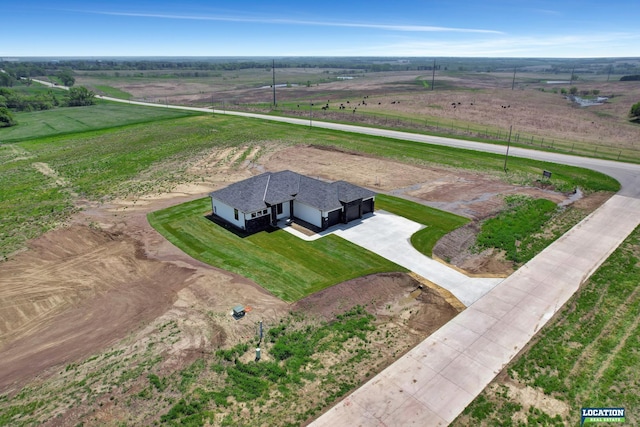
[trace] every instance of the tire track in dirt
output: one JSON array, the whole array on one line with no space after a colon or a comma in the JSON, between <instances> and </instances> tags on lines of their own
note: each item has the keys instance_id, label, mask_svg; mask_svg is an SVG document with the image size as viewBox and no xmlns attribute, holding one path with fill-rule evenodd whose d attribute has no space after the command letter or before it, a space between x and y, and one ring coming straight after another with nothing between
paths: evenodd
<instances>
[{"instance_id":1,"label":"tire track in dirt","mask_svg":"<svg viewBox=\"0 0 640 427\"><path fill-rule=\"evenodd\" d=\"M67 191L71 197L77 198L78 194L73 191L71 183L65 178L60 176L59 173L52 168L47 163L39 162L34 162L32 165L37 171L46 176L54 180L54 184L56 187L60 187Z\"/></svg>"}]
</instances>

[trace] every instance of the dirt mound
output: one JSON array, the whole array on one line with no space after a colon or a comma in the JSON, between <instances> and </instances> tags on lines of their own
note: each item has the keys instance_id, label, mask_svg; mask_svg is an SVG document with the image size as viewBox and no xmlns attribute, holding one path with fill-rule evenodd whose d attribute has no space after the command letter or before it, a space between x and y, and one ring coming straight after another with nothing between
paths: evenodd
<instances>
[{"instance_id":1,"label":"dirt mound","mask_svg":"<svg viewBox=\"0 0 640 427\"><path fill-rule=\"evenodd\" d=\"M466 225L455 230L442 237L436 244L433 249L433 255L445 262L456 267L469 274L496 275L510 275L514 270L514 265L512 262L505 260L501 252L489 249L481 252L474 252L472 249L476 241L476 237L480 230L480 225L478 221L472 221Z\"/></svg>"},{"instance_id":2,"label":"dirt mound","mask_svg":"<svg viewBox=\"0 0 640 427\"><path fill-rule=\"evenodd\" d=\"M320 291L293 304L291 310L298 311L330 321L338 314L343 313L356 305L361 305L369 312L377 317L380 322L400 321L411 329L420 332L422 336L426 336L436 330L458 314L460 310L456 308L435 290L426 286L406 273L383 273L357 278Z\"/></svg>"}]
</instances>

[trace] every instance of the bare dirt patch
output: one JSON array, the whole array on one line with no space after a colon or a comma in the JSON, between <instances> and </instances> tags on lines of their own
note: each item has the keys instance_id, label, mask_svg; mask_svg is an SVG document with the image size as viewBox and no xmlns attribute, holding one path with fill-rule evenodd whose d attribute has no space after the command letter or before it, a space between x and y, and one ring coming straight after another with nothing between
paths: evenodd
<instances>
[{"instance_id":1,"label":"bare dirt patch","mask_svg":"<svg viewBox=\"0 0 640 427\"><path fill-rule=\"evenodd\" d=\"M486 203L490 198L506 192L538 192L558 200L565 196L536 189L510 186L496 179L468 172L410 165L374 157L302 146L294 147L266 143L258 147L240 147L234 150L212 150L193 160L186 169L184 180L170 192L151 194L105 204L76 200L82 210L65 226L32 242L30 250L0 264L0 299L3 309L0 315L0 392L11 393L37 374L44 378L60 371L60 367L72 363L108 347L130 334L125 348L144 346L161 322L176 321L183 332L179 341L158 347L161 354L169 354L165 369L180 369L198 354L240 342L254 334L257 316L275 322L291 308L250 281L198 262L174 247L147 224L146 213L205 196L209 191L267 170L288 169L329 180L342 179L377 190L410 196L419 202L450 207L452 212L483 217L499 209L499 204ZM325 317L359 303L367 305L385 328L395 328L400 345L391 355L426 336L457 313L456 309L436 293L426 290L415 292L419 283L405 275L380 275L357 279L333 287L299 302L295 307ZM253 307L247 318L235 321L228 314L237 303ZM482 180L481 189L473 192L475 180ZM472 200L473 210L459 200Z\"/></svg>"},{"instance_id":2,"label":"bare dirt patch","mask_svg":"<svg viewBox=\"0 0 640 427\"><path fill-rule=\"evenodd\" d=\"M332 320L337 315L342 313L355 305L361 305L369 312L385 322L391 321L407 326L416 339L427 336L447 322L462 310L447 302L443 296L433 289L426 287L419 281L405 273L387 273L357 278L323 290L301 300L292 305L292 310L301 311L309 315L319 317L325 320Z\"/></svg>"},{"instance_id":3,"label":"bare dirt patch","mask_svg":"<svg viewBox=\"0 0 640 427\"><path fill-rule=\"evenodd\" d=\"M501 252L490 249L485 250L479 253L473 252L473 247L476 241L476 237L480 230L479 222L474 221L466 225L457 229L440 239L433 249L434 256L449 264L457 267L468 274L507 276L513 272L514 268L514 263L505 259Z\"/></svg>"}]
</instances>

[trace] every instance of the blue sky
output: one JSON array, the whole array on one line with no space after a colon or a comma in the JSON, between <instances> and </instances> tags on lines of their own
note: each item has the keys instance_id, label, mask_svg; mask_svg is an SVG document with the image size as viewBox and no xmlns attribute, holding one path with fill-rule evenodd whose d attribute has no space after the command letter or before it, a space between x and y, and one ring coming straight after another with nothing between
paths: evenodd
<instances>
[{"instance_id":1,"label":"blue sky","mask_svg":"<svg viewBox=\"0 0 640 427\"><path fill-rule=\"evenodd\" d=\"M47 1L12 0L3 2L0 29L0 58L32 56L325 56L412 56L431 57L454 56L479 57L640 57L640 0L593 1L589 0L552 1L520 0L429 0L363 1L359 0L285 1L251 1L241 0L222 2L214 0L184 1L63 0Z\"/></svg>"}]
</instances>

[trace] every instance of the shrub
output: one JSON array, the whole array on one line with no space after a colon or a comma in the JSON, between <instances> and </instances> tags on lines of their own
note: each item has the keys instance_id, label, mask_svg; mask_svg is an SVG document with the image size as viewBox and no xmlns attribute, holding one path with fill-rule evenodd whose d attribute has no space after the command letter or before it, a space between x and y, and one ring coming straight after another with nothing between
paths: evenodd
<instances>
[{"instance_id":1,"label":"shrub","mask_svg":"<svg viewBox=\"0 0 640 427\"><path fill-rule=\"evenodd\" d=\"M5 107L0 107L0 127L8 127L12 126L17 125L17 122L9 109Z\"/></svg>"}]
</instances>

